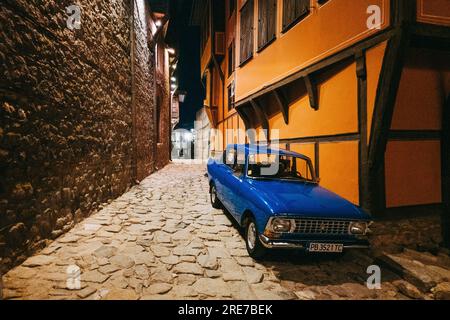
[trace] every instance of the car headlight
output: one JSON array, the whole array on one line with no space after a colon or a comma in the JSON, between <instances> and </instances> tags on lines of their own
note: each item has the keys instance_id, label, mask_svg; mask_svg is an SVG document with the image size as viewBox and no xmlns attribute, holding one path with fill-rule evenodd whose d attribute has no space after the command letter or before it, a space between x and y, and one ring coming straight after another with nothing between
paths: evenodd
<instances>
[{"instance_id":1,"label":"car headlight","mask_svg":"<svg viewBox=\"0 0 450 320\"><path fill-rule=\"evenodd\" d=\"M351 234L358 235L362 235L366 234L367 230L367 226L368 226L366 222L351 222L349 226L349 231Z\"/></svg>"},{"instance_id":2,"label":"car headlight","mask_svg":"<svg viewBox=\"0 0 450 320\"><path fill-rule=\"evenodd\" d=\"M290 232L292 228L295 224L291 219L279 218L275 218L272 220L271 227L272 231L277 233Z\"/></svg>"}]
</instances>

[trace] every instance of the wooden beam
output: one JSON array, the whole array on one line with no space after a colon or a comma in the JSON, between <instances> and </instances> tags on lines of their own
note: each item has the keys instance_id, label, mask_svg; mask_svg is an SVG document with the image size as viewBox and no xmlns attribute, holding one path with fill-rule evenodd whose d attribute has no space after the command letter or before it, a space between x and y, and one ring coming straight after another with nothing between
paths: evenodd
<instances>
[{"instance_id":1,"label":"wooden beam","mask_svg":"<svg viewBox=\"0 0 450 320\"><path fill-rule=\"evenodd\" d=\"M314 80L310 74L306 74L303 78L304 79L309 98L311 108L315 109L313 110L318 110L319 106L317 87L317 86Z\"/></svg>"},{"instance_id":2,"label":"wooden beam","mask_svg":"<svg viewBox=\"0 0 450 320\"><path fill-rule=\"evenodd\" d=\"M443 208L441 216L441 226L444 246L450 249L450 95L448 95L445 103L443 107L442 122L441 156L441 192L442 196Z\"/></svg>"},{"instance_id":3,"label":"wooden beam","mask_svg":"<svg viewBox=\"0 0 450 320\"><path fill-rule=\"evenodd\" d=\"M236 108L236 111L243 121L245 126L246 135L248 138L250 143L252 144L256 142L256 137L255 132L252 127L250 119L248 117L242 109L242 107L238 107L240 108Z\"/></svg>"},{"instance_id":4,"label":"wooden beam","mask_svg":"<svg viewBox=\"0 0 450 320\"><path fill-rule=\"evenodd\" d=\"M346 133L342 134L328 135L319 136L299 137L295 138L279 139L279 143L290 143L288 144L297 143L311 143L320 142L324 143L333 142L356 141L359 141L360 137L361 136L357 133Z\"/></svg>"},{"instance_id":5,"label":"wooden beam","mask_svg":"<svg viewBox=\"0 0 450 320\"><path fill-rule=\"evenodd\" d=\"M390 130L389 135L389 140L404 141L411 141L432 140L440 140L442 135L440 130Z\"/></svg>"},{"instance_id":6,"label":"wooden beam","mask_svg":"<svg viewBox=\"0 0 450 320\"><path fill-rule=\"evenodd\" d=\"M375 105L373 113L368 154L369 186L369 206L371 212L380 213L386 209L385 196L385 171L384 173L385 162L384 157L393 115L396 98L406 55L407 49L410 43L411 35L411 29L410 25L412 18L412 11L409 5L411 1L403 0L394 0L391 2L392 8L397 5L396 15L392 37L389 39L383 60L382 68L379 79L376 95Z\"/></svg>"},{"instance_id":7,"label":"wooden beam","mask_svg":"<svg viewBox=\"0 0 450 320\"><path fill-rule=\"evenodd\" d=\"M246 131L247 130L251 129L251 124L247 115L243 112L242 107L238 107L240 108L235 108L236 111L243 121L245 126Z\"/></svg>"},{"instance_id":8,"label":"wooden beam","mask_svg":"<svg viewBox=\"0 0 450 320\"><path fill-rule=\"evenodd\" d=\"M273 94L276 100L283 117L286 124L289 124L289 105L282 88L278 88L273 91Z\"/></svg>"},{"instance_id":9,"label":"wooden beam","mask_svg":"<svg viewBox=\"0 0 450 320\"><path fill-rule=\"evenodd\" d=\"M358 130L360 135L359 144L359 202L360 206L369 211L370 211L370 201L369 196L370 192L369 179L368 157L367 120L367 72L365 51L360 51L355 56L356 66L358 105Z\"/></svg>"},{"instance_id":10,"label":"wooden beam","mask_svg":"<svg viewBox=\"0 0 450 320\"><path fill-rule=\"evenodd\" d=\"M260 103L259 103L255 100L250 100L251 105L259 120L263 129L265 130L266 136L268 143L270 140L269 123L268 118L262 107Z\"/></svg>"},{"instance_id":11,"label":"wooden beam","mask_svg":"<svg viewBox=\"0 0 450 320\"><path fill-rule=\"evenodd\" d=\"M389 40L385 54L376 96L375 106L371 130L369 152L369 164L371 168L375 168L380 165L384 154L390 128L398 89L409 39L408 35L404 32L400 32Z\"/></svg>"}]
</instances>

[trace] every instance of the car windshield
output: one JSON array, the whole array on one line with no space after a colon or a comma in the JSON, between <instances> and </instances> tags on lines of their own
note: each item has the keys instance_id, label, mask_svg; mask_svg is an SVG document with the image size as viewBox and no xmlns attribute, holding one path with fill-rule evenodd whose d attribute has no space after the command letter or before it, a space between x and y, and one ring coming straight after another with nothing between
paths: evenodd
<instances>
[{"instance_id":1,"label":"car windshield","mask_svg":"<svg viewBox=\"0 0 450 320\"><path fill-rule=\"evenodd\" d=\"M275 154L250 154L248 160L248 170L247 175L252 178L269 179L278 179L299 180L309 182L315 182L309 161L299 157Z\"/></svg>"}]
</instances>

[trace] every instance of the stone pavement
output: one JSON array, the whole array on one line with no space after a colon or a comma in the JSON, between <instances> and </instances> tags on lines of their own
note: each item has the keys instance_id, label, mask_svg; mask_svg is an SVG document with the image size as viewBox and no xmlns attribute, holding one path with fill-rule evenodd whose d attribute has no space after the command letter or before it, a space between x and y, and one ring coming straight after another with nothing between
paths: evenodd
<instances>
[{"instance_id":1,"label":"stone pavement","mask_svg":"<svg viewBox=\"0 0 450 320\"><path fill-rule=\"evenodd\" d=\"M257 263L247 256L244 241L233 223L222 211L213 209L209 203L208 184L203 165L171 164L148 178L56 240L37 255L29 258L21 265L9 271L3 278L3 298L10 299L243 299L381 299L433 298L433 293L416 292L417 288L386 268L382 270L382 289L370 291L365 285L368 275L365 270L376 260L367 252L350 252L340 257L312 256L291 252L274 253L261 263ZM79 287L72 288L78 282L71 282L67 273L79 269L81 273Z\"/></svg>"}]
</instances>

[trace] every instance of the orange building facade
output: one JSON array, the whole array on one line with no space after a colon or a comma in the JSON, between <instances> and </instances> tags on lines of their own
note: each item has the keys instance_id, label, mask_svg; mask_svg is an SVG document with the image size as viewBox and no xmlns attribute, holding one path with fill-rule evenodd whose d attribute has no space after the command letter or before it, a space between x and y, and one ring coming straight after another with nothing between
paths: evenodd
<instances>
[{"instance_id":1,"label":"orange building facade","mask_svg":"<svg viewBox=\"0 0 450 320\"><path fill-rule=\"evenodd\" d=\"M257 140L271 142L277 137L280 147L303 153L311 158L322 185L377 215L398 208L420 209L424 206L443 209L444 224L448 225L449 199L449 157L450 25L450 4L444 0L196 0L193 6L191 22L201 26L201 73L205 91L204 106L212 125L220 134L211 137L211 149L222 150L227 144L249 142L244 129L268 130L269 134L258 132Z\"/></svg>"}]
</instances>

